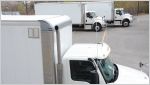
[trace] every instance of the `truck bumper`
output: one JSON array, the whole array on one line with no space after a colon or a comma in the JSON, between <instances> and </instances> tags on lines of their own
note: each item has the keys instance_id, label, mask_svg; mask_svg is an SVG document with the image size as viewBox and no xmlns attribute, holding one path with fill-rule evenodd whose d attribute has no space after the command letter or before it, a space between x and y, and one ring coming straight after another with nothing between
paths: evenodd
<instances>
[{"instance_id":1,"label":"truck bumper","mask_svg":"<svg viewBox=\"0 0 150 85\"><path fill-rule=\"evenodd\" d=\"M101 24L102 28L106 28L107 26L107 24L105 23L103 23Z\"/></svg>"},{"instance_id":2,"label":"truck bumper","mask_svg":"<svg viewBox=\"0 0 150 85\"><path fill-rule=\"evenodd\" d=\"M134 18L132 19L130 19L130 23L133 23L133 20L136 20Z\"/></svg>"},{"instance_id":3,"label":"truck bumper","mask_svg":"<svg viewBox=\"0 0 150 85\"><path fill-rule=\"evenodd\" d=\"M134 23L132 22L136 19L135 18L133 15L131 19L129 19L131 24L132 23Z\"/></svg>"}]
</instances>

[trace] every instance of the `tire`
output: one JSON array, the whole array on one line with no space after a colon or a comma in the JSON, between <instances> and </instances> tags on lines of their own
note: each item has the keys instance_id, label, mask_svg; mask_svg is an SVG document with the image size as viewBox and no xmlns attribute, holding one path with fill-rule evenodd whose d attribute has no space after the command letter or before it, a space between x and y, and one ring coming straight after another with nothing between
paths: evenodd
<instances>
[{"instance_id":1,"label":"tire","mask_svg":"<svg viewBox=\"0 0 150 85\"><path fill-rule=\"evenodd\" d=\"M96 32L98 32L102 30L102 28L101 24L97 23L94 23L93 28L92 29Z\"/></svg>"},{"instance_id":2,"label":"tire","mask_svg":"<svg viewBox=\"0 0 150 85\"><path fill-rule=\"evenodd\" d=\"M124 20L122 23L122 26L127 27L129 26L130 22L128 20Z\"/></svg>"}]
</instances>

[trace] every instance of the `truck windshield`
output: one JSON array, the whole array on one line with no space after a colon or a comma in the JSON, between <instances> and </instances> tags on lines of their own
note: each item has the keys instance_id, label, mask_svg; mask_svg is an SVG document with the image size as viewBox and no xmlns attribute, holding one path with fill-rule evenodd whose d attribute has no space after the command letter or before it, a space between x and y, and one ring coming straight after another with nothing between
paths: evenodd
<instances>
[{"instance_id":1,"label":"truck windshield","mask_svg":"<svg viewBox=\"0 0 150 85\"><path fill-rule=\"evenodd\" d=\"M96 17L96 16L95 12L90 12L90 14L92 17Z\"/></svg>"},{"instance_id":2,"label":"truck windshield","mask_svg":"<svg viewBox=\"0 0 150 85\"><path fill-rule=\"evenodd\" d=\"M125 13L125 11L123 10L121 10L122 15L126 14Z\"/></svg>"},{"instance_id":3,"label":"truck windshield","mask_svg":"<svg viewBox=\"0 0 150 85\"><path fill-rule=\"evenodd\" d=\"M112 80L113 80L115 76L115 72L116 68L115 68L113 63L111 62L109 58L105 58L107 59L95 59L96 63L97 63L98 67L100 70L103 76L105 81L108 83L112 82Z\"/></svg>"}]
</instances>

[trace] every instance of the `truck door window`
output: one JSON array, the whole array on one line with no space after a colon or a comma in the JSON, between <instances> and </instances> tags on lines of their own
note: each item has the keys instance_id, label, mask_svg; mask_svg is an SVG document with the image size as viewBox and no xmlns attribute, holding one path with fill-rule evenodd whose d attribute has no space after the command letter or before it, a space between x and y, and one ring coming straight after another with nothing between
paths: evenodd
<instances>
[{"instance_id":1,"label":"truck door window","mask_svg":"<svg viewBox=\"0 0 150 85\"><path fill-rule=\"evenodd\" d=\"M87 12L86 15L86 17L91 18L97 17L96 16L95 12Z\"/></svg>"},{"instance_id":2,"label":"truck door window","mask_svg":"<svg viewBox=\"0 0 150 85\"><path fill-rule=\"evenodd\" d=\"M94 18L93 17L89 11L87 14L86 12L86 17L90 18Z\"/></svg>"},{"instance_id":3,"label":"truck door window","mask_svg":"<svg viewBox=\"0 0 150 85\"><path fill-rule=\"evenodd\" d=\"M121 10L116 10L116 14L121 15L122 15L122 14Z\"/></svg>"},{"instance_id":4,"label":"truck door window","mask_svg":"<svg viewBox=\"0 0 150 85\"><path fill-rule=\"evenodd\" d=\"M99 82L99 77L97 73L95 67L94 69L93 63L92 63L88 61L82 61L74 60L70 60L70 64L71 76L72 80L79 81L85 81L91 84L98 84Z\"/></svg>"}]
</instances>

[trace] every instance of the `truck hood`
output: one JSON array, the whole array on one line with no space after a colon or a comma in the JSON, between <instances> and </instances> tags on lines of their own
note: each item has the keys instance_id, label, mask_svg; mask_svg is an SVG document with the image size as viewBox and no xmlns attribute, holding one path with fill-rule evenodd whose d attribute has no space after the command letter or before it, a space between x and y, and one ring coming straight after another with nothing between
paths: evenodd
<instances>
[{"instance_id":1,"label":"truck hood","mask_svg":"<svg viewBox=\"0 0 150 85\"><path fill-rule=\"evenodd\" d=\"M96 22L101 22L99 23L103 24L101 23L106 24L105 21L106 20L102 17L98 16L94 18L95 23Z\"/></svg>"},{"instance_id":2,"label":"truck hood","mask_svg":"<svg viewBox=\"0 0 150 85\"><path fill-rule=\"evenodd\" d=\"M127 13L124 14L130 16L132 15L128 13Z\"/></svg>"},{"instance_id":3,"label":"truck hood","mask_svg":"<svg viewBox=\"0 0 150 85\"><path fill-rule=\"evenodd\" d=\"M132 17L134 15L128 14L130 13L125 13L124 16L127 17Z\"/></svg>"},{"instance_id":4,"label":"truck hood","mask_svg":"<svg viewBox=\"0 0 150 85\"><path fill-rule=\"evenodd\" d=\"M98 16L93 19L97 20L102 20L103 18L99 16Z\"/></svg>"},{"instance_id":5,"label":"truck hood","mask_svg":"<svg viewBox=\"0 0 150 85\"><path fill-rule=\"evenodd\" d=\"M119 71L118 79L112 84L149 84L149 78L146 74L141 71L139 71L135 69L130 68L125 66L119 65L117 64Z\"/></svg>"}]
</instances>

